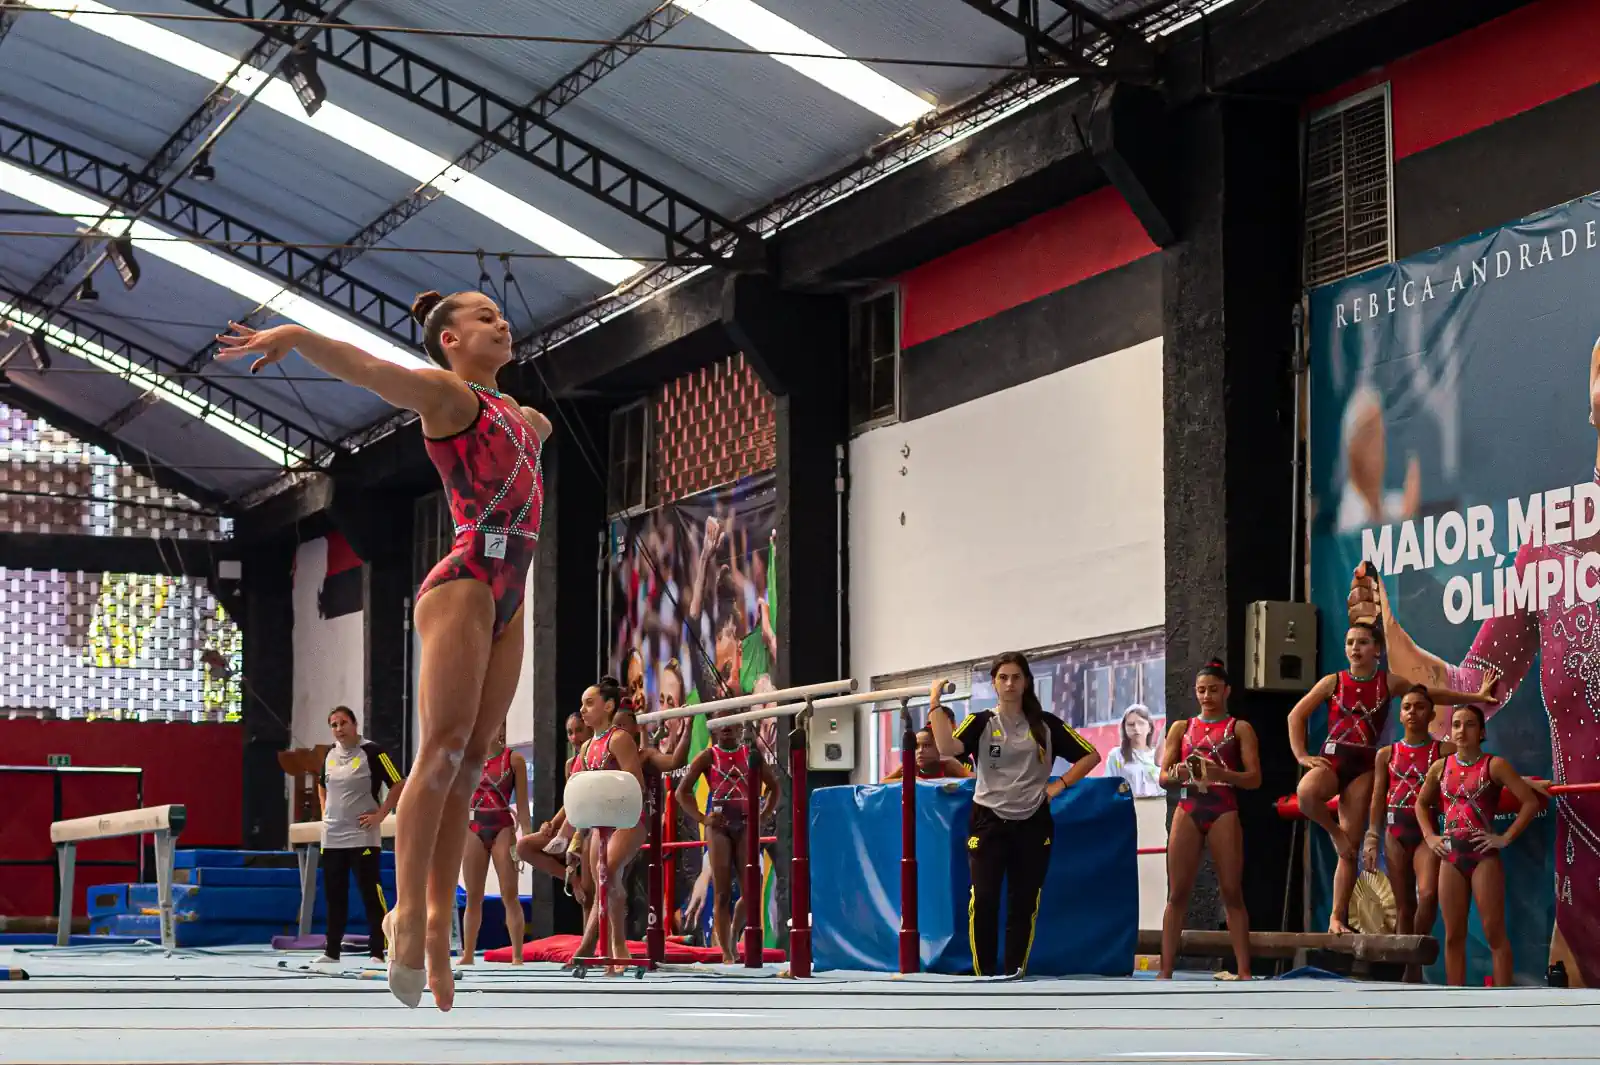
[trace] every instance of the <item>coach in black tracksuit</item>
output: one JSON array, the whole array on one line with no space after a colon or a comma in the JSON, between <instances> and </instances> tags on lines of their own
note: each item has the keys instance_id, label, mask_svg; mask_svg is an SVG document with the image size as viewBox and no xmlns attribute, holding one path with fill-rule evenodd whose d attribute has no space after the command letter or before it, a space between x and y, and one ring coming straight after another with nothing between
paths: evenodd
<instances>
[{"instance_id":1,"label":"coach in black tracksuit","mask_svg":"<svg viewBox=\"0 0 1600 1065\"><path fill-rule=\"evenodd\" d=\"M999 924L1002 884L1006 887L1005 973L1025 973L1051 850L1053 825L1048 802L1091 772L1100 761L1098 752L1060 719L1044 712L1034 691L1031 671L1024 655L1011 651L996 658L991 671L999 707L971 714L953 728L949 711L930 712L929 723L942 756L971 758L976 781L967 845L972 892L969 908L969 935L976 976L999 974ZM1052 782L1050 773L1057 757L1071 763L1067 774ZM933 703L938 710L938 689L935 685Z\"/></svg>"},{"instance_id":2,"label":"coach in black tracksuit","mask_svg":"<svg viewBox=\"0 0 1600 1065\"><path fill-rule=\"evenodd\" d=\"M336 742L328 752L319 781L319 792L323 808L323 834L321 860L326 907L327 951L317 964L338 963L347 921L350 876L353 872L362 896L369 932L369 956L382 961L385 945L381 922L388 909L380 884L381 824L399 803L404 781L390 757L379 745L361 739L352 710L341 705L329 713L329 724Z\"/></svg>"}]
</instances>

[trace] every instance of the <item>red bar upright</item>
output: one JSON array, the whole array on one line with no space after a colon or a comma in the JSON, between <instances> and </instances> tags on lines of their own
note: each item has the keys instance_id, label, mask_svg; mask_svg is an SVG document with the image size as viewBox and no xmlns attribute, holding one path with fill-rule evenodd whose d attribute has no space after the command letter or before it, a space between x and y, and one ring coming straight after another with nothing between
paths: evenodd
<instances>
[{"instance_id":1,"label":"red bar upright","mask_svg":"<svg viewBox=\"0 0 1600 1065\"><path fill-rule=\"evenodd\" d=\"M790 734L792 845L790 885L790 926L789 939L790 973L795 978L811 977L811 938L809 886L808 761L807 727L802 719L809 716L809 712L798 717Z\"/></svg>"},{"instance_id":2,"label":"red bar upright","mask_svg":"<svg viewBox=\"0 0 1600 1065\"><path fill-rule=\"evenodd\" d=\"M918 873L916 857L916 732L908 704L902 703L903 730L901 759L902 769L902 838L901 893L902 925L899 942L900 973L920 972L920 936L918 924Z\"/></svg>"},{"instance_id":3,"label":"red bar upright","mask_svg":"<svg viewBox=\"0 0 1600 1065\"><path fill-rule=\"evenodd\" d=\"M760 793L761 789L761 760L755 724L746 725L746 737L749 773L747 786L745 827L746 863L741 894L745 903L744 962L745 968L761 968L763 963L763 926L764 910L761 893Z\"/></svg>"},{"instance_id":4,"label":"red bar upright","mask_svg":"<svg viewBox=\"0 0 1600 1065\"><path fill-rule=\"evenodd\" d=\"M665 914L663 910L663 874L664 870L663 819L665 782L662 775L652 769L647 769L645 795L649 845L647 877L649 902L647 918L646 951L649 962L658 966L665 961Z\"/></svg>"}]
</instances>

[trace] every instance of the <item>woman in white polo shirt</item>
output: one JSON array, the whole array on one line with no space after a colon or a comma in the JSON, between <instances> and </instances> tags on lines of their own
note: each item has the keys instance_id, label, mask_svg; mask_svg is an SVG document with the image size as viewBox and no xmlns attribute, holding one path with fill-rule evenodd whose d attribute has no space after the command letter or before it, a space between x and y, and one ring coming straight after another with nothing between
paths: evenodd
<instances>
[{"instance_id":1,"label":"woman in white polo shirt","mask_svg":"<svg viewBox=\"0 0 1600 1065\"><path fill-rule=\"evenodd\" d=\"M1009 651L994 660L991 671L998 707L969 715L955 728L950 713L938 704L943 681L934 684L929 720L941 756L970 758L977 778L967 848L972 885L970 936L975 975L999 974L999 914L1002 886L1006 888L1005 973L1025 973L1054 831L1048 802L1089 774L1100 762L1098 751L1058 718L1045 712L1034 690L1032 673L1025 655ZM1057 757L1071 764L1064 776L1051 781L1050 774Z\"/></svg>"}]
</instances>

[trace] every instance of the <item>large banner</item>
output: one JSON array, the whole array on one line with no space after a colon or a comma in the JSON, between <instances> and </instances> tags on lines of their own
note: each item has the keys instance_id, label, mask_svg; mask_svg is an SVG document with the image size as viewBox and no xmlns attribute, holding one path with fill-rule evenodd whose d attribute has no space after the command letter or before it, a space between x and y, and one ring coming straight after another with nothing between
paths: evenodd
<instances>
[{"instance_id":1,"label":"large banner","mask_svg":"<svg viewBox=\"0 0 1600 1065\"><path fill-rule=\"evenodd\" d=\"M699 702L774 689L777 643L776 531L777 495L774 475L765 472L612 524L607 613L611 623L610 668L648 709ZM709 920L708 885L698 859L679 862L673 922ZM691 727L690 760L710 743L703 717L671 722L652 737L663 750L673 749L682 729ZM764 759L781 774L788 769L777 757L777 721L764 722L756 734ZM781 923L771 914L776 884L768 861L764 889L768 908L767 943L776 947ZM686 818L679 821L680 832L693 825ZM704 780L699 786L701 804L706 801Z\"/></svg>"},{"instance_id":2,"label":"large banner","mask_svg":"<svg viewBox=\"0 0 1600 1065\"><path fill-rule=\"evenodd\" d=\"M1600 634L1600 489L1596 486L1600 315L1600 198L1592 196L1316 291L1312 297L1310 461L1312 594L1322 616L1322 672L1342 668L1346 600L1354 567L1364 559L1380 570L1389 604L1385 630L1390 670L1420 682L1476 690L1489 667L1501 673L1503 704L1492 712L1485 746L1524 775L1574 783L1600 780L1600 657L1594 653ZM1504 853L1507 922L1518 980L1542 982L1551 960L1564 960L1572 980L1600 986L1600 794L1563 797ZM1313 890L1316 920L1326 921L1333 853L1318 831ZM1489 969L1476 911L1471 922L1468 981L1479 984Z\"/></svg>"}]
</instances>

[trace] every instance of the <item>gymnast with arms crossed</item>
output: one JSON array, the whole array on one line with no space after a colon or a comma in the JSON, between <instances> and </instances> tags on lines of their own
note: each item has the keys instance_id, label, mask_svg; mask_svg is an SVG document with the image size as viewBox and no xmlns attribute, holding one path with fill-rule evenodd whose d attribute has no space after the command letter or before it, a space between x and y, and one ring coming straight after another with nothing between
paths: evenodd
<instances>
[{"instance_id":1,"label":"gymnast with arms crossed","mask_svg":"<svg viewBox=\"0 0 1600 1065\"><path fill-rule=\"evenodd\" d=\"M1486 718L1481 706L1470 705L1457 708L1451 718L1451 736L1457 750L1430 767L1414 806L1426 845L1442 862L1439 871L1439 901L1445 928L1446 983L1464 987L1466 976L1465 947L1470 903L1476 902L1483 933L1491 951L1493 986L1509 987L1513 979L1513 956L1505 928L1504 872L1499 852L1521 835L1539 811L1540 800L1535 791L1504 758L1482 751ZM1509 790L1519 802L1518 816L1505 832L1496 834L1492 829L1502 790ZM1444 822L1442 835L1436 827L1440 805Z\"/></svg>"},{"instance_id":2,"label":"gymnast with arms crossed","mask_svg":"<svg viewBox=\"0 0 1600 1065\"><path fill-rule=\"evenodd\" d=\"M1430 934L1436 917L1439 858L1432 848L1424 845L1424 833L1416 812L1416 800L1431 768L1442 759L1456 752L1454 744L1433 739L1430 732L1436 709L1427 688L1416 686L1401 701L1400 719L1405 732L1398 741L1377 751L1371 806L1363 849L1363 866L1370 870L1378 869L1380 842L1384 852L1386 872L1396 900L1396 934ZM1420 966L1408 966L1404 977L1408 982L1421 982Z\"/></svg>"},{"instance_id":3,"label":"gymnast with arms crossed","mask_svg":"<svg viewBox=\"0 0 1600 1065\"><path fill-rule=\"evenodd\" d=\"M1204 849L1210 848L1240 979L1251 979L1248 913L1243 898L1243 839L1236 789L1256 789L1261 781L1257 736L1249 723L1234 718L1228 711L1229 678L1223 663L1215 659L1199 670L1194 684L1200 715L1171 724L1160 756L1159 781L1165 787L1179 789L1177 805L1172 815L1167 851L1169 894L1163 917L1160 979L1172 979L1189 901Z\"/></svg>"},{"instance_id":4,"label":"gymnast with arms crossed","mask_svg":"<svg viewBox=\"0 0 1600 1065\"><path fill-rule=\"evenodd\" d=\"M1346 631L1345 650L1349 668L1322 678L1294 707L1288 718L1290 744L1295 758L1306 771L1296 790L1300 813L1327 831L1338 855L1328 931L1335 934L1349 933L1348 910L1357 875L1357 840L1362 839L1371 801L1378 741L1387 725L1390 699L1407 695L1417 684L1379 665L1379 647L1376 627L1364 622L1353 622ZM1472 693L1432 687L1428 692L1436 706L1493 702L1493 676L1486 676L1481 690ZM1308 721L1314 710L1325 702L1328 706L1328 734L1318 755L1308 753ZM1326 804L1337 794L1339 800L1337 820Z\"/></svg>"},{"instance_id":5,"label":"gymnast with arms crossed","mask_svg":"<svg viewBox=\"0 0 1600 1065\"><path fill-rule=\"evenodd\" d=\"M419 415L425 446L448 494L455 535L450 551L424 579L413 615L421 647L419 662L419 743L396 829L397 905L385 918L390 991L410 1008L418 1006L425 985L442 1011L455 1000L450 945L458 870L469 827L468 807L492 740L502 727L521 672L523 652L522 598L539 537L543 495L541 454L553 427L546 418L496 389L497 372L511 360L511 328L492 299L477 292L419 294L411 312L424 331L424 347L438 368L401 366L291 323L257 331L232 322L228 333L218 336L220 359L254 355L251 372L281 361L294 349L311 365Z\"/></svg>"}]
</instances>

